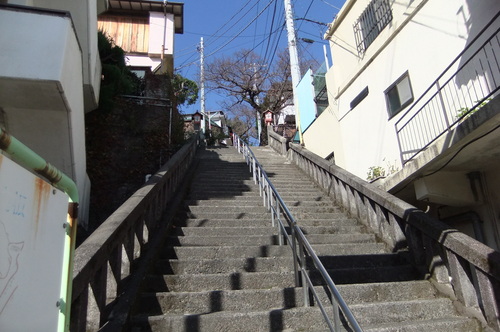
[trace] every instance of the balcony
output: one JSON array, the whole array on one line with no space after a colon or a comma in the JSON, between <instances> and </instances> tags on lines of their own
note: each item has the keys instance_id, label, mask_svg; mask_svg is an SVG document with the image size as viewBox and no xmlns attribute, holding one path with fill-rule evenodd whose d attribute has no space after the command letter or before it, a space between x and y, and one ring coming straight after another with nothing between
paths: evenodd
<instances>
[{"instance_id":1,"label":"balcony","mask_svg":"<svg viewBox=\"0 0 500 332\"><path fill-rule=\"evenodd\" d=\"M0 34L0 44L4 45L0 54L1 63L0 70L0 105L7 113L10 108L32 109L37 111L48 110L56 110L69 112L72 104L81 101L82 81L82 69L81 50L73 26L71 18L67 12L40 10L24 7L0 6L0 30L10 32ZM74 92L80 90L80 95Z\"/></svg>"},{"instance_id":2,"label":"balcony","mask_svg":"<svg viewBox=\"0 0 500 332\"><path fill-rule=\"evenodd\" d=\"M447 133L450 133L468 118L483 107L497 95L500 87L500 27L488 36L485 32L497 21L498 15L483 30L455 59L424 93L398 121L395 126L399 145L402 163L406 164Z\"/></svg>"}]
</instances>

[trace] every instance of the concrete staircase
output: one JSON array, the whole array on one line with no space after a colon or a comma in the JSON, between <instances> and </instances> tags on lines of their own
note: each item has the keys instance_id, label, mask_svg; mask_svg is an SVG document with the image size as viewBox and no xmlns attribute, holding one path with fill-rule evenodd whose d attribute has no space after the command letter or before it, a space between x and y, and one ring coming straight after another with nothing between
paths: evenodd
<instances>
[{"instance_id":1,"label":"concrete staircase","mask_svg":"<svg viewBox=\"0 0 500 332\"><path fill-rule=\"evenodd\" d=\"M295 288L290 247L286 245L279 246L275 228L271 227L270 218L243 159L233 148L208 148L198 152L195 171L185 203L185 209L178 213L173 230L168 237L155 265L144 281L141 294L135 303L130 327L130 331L326 331L327 327L317 306L305 307L301 288ZM406 252L393 253L355 220L350 219L299 170L268 148L252 148L294 215L362 327L366 331L479 331L479 324L474 320L458 315L451 300L440 296L428 281L422 280L408 262ZM317 274L310 263L310 275L317 283L317 289L321 297L327 298Z\"/></svg>"}]
</instances>

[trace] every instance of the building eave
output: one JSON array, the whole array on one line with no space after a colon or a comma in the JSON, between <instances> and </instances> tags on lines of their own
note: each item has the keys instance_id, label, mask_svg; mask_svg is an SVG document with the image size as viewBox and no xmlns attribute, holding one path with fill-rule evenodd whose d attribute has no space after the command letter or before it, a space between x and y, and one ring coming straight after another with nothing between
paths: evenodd
<instances>
[{"instance_id":1,"label":"building eave","mask_svg":"<svg viewBox=\"0 0 500 332\"><path fill-rule=\"evenodd\" d=\"M174 14L174 21L175 33L182 34L184 29L184 3L172 2L166 2L166 9L163 1L154 1L132 0L108 0L107 11L103 14L109 15L132 16L145 16L149 15L149 12L165 12L165 8L167 14Z\"/></svg>"}]
</instances>

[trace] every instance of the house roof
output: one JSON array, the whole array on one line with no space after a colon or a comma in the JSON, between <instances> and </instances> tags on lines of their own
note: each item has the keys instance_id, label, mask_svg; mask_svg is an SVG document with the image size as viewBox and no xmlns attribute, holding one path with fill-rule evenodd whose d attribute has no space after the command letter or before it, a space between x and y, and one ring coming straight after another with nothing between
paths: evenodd
<instances>
[{"instance_id":1,"label":"house roof","mask_svg":"<svg viewBox=\"0 0 500 332\"><path fill-rule=\"evenodd\" d=\"M184 121L192 121L194 116L197 115L199 115L201 119L203 119L203 115L199 112L194 112L196 113L186 114L182 114Z\"/></svg>"},{"instance_id":2,"label":"house roof","mask_svg":"<svg viewBox=\"0 0 500 332\"><path fill-rule=\"evenodd\" d=\"M150 12L164 12L165 9L163 1L154 1L132 0L108 0L108 9L106 14L135 15L146 14ZM166 2L166 12L174 15L174 19L175 33L183 34L184 25L184 17L183 15L184 3L172 2Z\"/></svg>"}]
</instances>

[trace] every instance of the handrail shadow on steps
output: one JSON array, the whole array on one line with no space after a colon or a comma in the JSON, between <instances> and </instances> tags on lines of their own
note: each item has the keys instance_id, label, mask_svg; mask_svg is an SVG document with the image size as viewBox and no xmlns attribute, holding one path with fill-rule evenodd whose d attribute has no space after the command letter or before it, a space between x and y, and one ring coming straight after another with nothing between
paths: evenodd
<instances>
[{"instance_id":1,"label":"handrail shadow on steps","mask_svg":"<svg viewBox=\"0 0 500 332\"><path fill-rule=\"evenodd\" d=\"M494 330L500 330L500 253L438 220L429 216L417 208L363 180L318 156L299 145L291 143L286 156L314 180L334 201L345 209L352 217L356 218L374 232L389 246L395 251L405 247L409 248L416 266L441 290L446 290L439 285L451 284L454 296L463 306L466 311ZM280 137L270 131L269 142ZM276 150L277 145L269 143Z\"/></svg>"},{"instance_id":2,"label":"handrail shadow on steps","mask_svg":"<svg viewBox=\"0 0 500 332\"><path fill-rule=\"evenodd\" d=\"M132 274L147 266L147 261L151 259L155 248L160 244L162 237L169 225L167 218L175 209L175 205L180 203L178 191L187 186L180 186L191 165L200 140L197 134L175 154L167 163L109 217L75 250L73 288L70 331L74 332L93 331L120 331L128 318L128 310L135 294L130 294L138 289L139 281Z\"/></svg>"},{"instance_id":3,"label":"handrail shadow on steps","mask_svg":"<svg viewBox=\"0 0 500 332\"><path fill-rule=\"evenodd\" d=\"M320 310L330 331L345 331L362 332L362 330L321 261L315 252L291 213L255 156L246 143L245 143L235 134L233 134L233 143L238 150L238 152L243 154L253 176L254 183L259 186L259 192L263 199L263 204L271 213L271 222L273 227L276 226L278 233L278 244L283 246L285 238L287 244L291 247L293 258L295 281L295 286L303 288L304 306L310 306L309 294L315 299L316 303ZM323 304L308 273L308 267L306 263L307 258L311 259L324 281L329 293L331 309L327 312L326 305ZM328 312L333 313L333 317L329 316Z\"/></svg>"}]
</instances>

